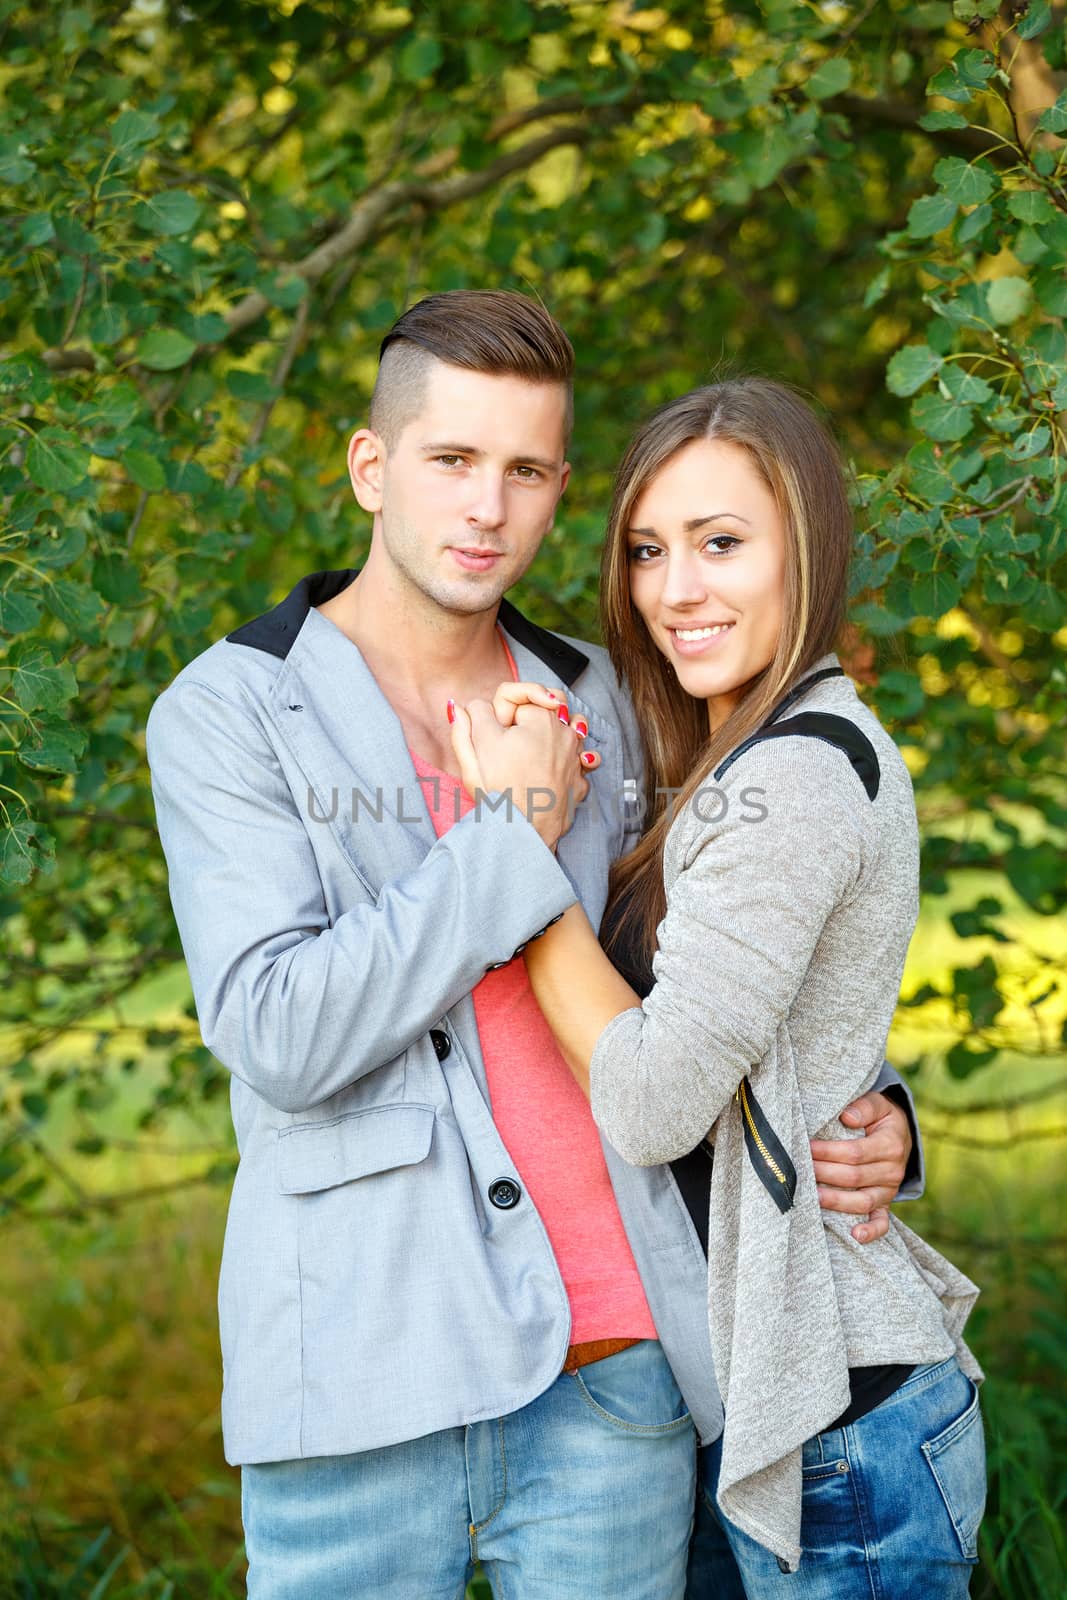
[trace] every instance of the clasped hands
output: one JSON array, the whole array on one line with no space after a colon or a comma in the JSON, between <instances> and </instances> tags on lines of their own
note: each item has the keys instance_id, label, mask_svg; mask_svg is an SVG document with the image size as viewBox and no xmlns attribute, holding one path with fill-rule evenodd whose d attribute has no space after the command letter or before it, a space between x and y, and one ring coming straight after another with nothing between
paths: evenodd
<instances>
[{"instance_id":1,"label":"clasped hands","mask_svg":"<svg viewBox=\"0 0 1067 1600\"><path fill-rule=\"evenodd\" d=\"M478 700L454 708L451 730L453 748L467 793L507 792L551 849L572 824L576 808L590 791L586 775L600 764L599 756L582 748L588 727L580 717L571 721L565 701L543 685L506 681L490 701ZM865 1133L863 1138L839 1141L811 1141L814 1170L822 1209L866 1217L851 1230L863 1244L881 1237L889 1230L889 1207L900 1189L912 1148L911 1126L904 1110L885 1095L871 1091L844 1109L840 1120Z\"/></svg>"},{"instance_id":2,"label":"clasped hands","mask_svg":"<svg viewBox=\"0 0 1067 1600\"><path fill-rule=\"evenodd\" d=\"M572 824L576 808L589 792L587 774L600 765L600 756L582 747L589 727L580 716L571 721L566 701L540 684L508 681L500 685L492 701L476 699L463 706L452 706L451 739L465 789L471 794L506 793L551 849Z\"/></svg>"}]
</instances>

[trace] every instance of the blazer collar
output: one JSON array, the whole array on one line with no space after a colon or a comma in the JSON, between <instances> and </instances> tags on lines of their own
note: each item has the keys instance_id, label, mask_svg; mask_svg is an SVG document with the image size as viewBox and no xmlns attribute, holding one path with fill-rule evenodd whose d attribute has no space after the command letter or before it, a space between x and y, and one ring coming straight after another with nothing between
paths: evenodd
<instances>
[{"instance_id":1,"label":"blazer collar","mask_svg":"<svg viewBox=\"0 0 1067 1600\"><path fill-rule=\"evenodd\" d=\"M277 606L227 635L228 642L261 650L286 660L311 610L337 595L353 581L360 569L353 568L317 572L304 577ZM498 620L508 634L530 650L569 688L588 666L588 657L576 648L528 619L505 598L500 604Z\"/></svg>"}]
</instances>

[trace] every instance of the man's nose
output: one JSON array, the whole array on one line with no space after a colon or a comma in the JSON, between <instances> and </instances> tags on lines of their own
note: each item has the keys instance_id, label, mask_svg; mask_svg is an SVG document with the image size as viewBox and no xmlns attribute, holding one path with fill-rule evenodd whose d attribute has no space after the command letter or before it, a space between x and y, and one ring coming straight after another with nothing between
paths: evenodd
<instances>
[{"instance_id":1,"label":"man's nose","mask_svg":"<svg viewBox=\"0 0 1067 1600\"><path fill-rule=\"evenodd\" d=\"M468 521L478 527L495 528L502 526L506 518L505 486L502 477L486 472L478 474L475 480L475 492L468 510Z\"/></svg>"},{"instance_id":2,"label":"man's nose","mask_svg":"<svg viewBox=\"0 0 1067 1600\"><path fill-rule=\"evenodd\" d=\"M681 607L703 602L706 596L707 588L699 564L692 551L685 550L668 556L661 599L664 606Z\"/></svg>"}]
</instances>

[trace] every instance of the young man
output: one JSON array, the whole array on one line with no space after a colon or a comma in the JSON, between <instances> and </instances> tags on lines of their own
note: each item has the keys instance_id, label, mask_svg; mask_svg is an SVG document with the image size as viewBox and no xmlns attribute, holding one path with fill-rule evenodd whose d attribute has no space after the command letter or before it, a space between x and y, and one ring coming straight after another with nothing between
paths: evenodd
<instances>
[{"instance_id":1,"label":"young man","mask_svg":"<svg viewBox=\"0 0 1067 1600\"><path fill-rule=\"evenodd\" d=\"M636 839L640 818L619 801L643 769L632 711L602 651L537 629L501 597L532 562L566 484L573 352L561 329L538 305L518 295L458 292L425 299L386 338L370 421L349 446L352 488L374 527L363 571L319 573L190 664L157 701L147 730L158 816L204 1040L233 1073L232 1107L241 1157L230 1210L220 1284L226 1458L241 1465L251 1600L336 1600L355 1594L402 1600L458 1600L478 1558L510 1599L674 1600L683 1593L694 1484L694 1426L705 1443L722 1428L706 1326L706 1262L671 1170L627 1168L602 1142L528 990L520 950L579 897L596 926L605 905L609 865ZM484 767L490 794L468 815L447 733L446 703L489 698L509 676L542 684L557 695L571 724L536 710L519 717L542 782L519 789L503 736ZM866 1211L896 1193L909 1143L903 1113L872 1094L856 1110L872 1136L828 1150L836 1208ZM576 734L595 757L597 804L573 805Z\"/></svg>"}]
</instances>

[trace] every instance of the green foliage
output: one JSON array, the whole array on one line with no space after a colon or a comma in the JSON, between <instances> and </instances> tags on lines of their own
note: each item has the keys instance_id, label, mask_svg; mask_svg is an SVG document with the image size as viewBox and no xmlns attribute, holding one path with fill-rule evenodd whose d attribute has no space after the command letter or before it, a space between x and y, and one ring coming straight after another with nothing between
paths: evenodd
<instances>
[{"instance_id":1,"label":"green foliage","mask_svg":"<svg viewBox=\"0 0 1067 1600\"><path fill-rule=\"evenodd\" d=\"M156 1048L168 1063L141 1114L146 1125L219 1094L226 1080L181 1012L166 1044L149 1045L137 998L180 958L153 829L142 733L152 698L184 662L311 569L357 563L366 540L342 470L346 432L365 415L380 335L407 302L432 288L502 284L540 293L572 333L579 361L574 483L522 598L540 621L593 632L597 551L611 469L636 418L728 361L792 378L837 417L857 473L860 522L848 662L893 727L915 773L925 831L926 892L940 895L975 865L999 875L1039 920L1063 912L1065 555L1064 414L1067 409L1067 100L1063 28L1046 6L998 8L888 0L841 29L816 7L681 0L667 10L456 0L403 9L312 0L187 7L45 7L0 0L4 46L0 165L6 247L0 264L0 497L0 920L0 1021L11 1066L0 1126L0 1205L14 1212L81 1205L109 1141L117 1086ZM975 951L921 1002L933 1016L952 1015L951 1071L982 1071L1005 1045L1037 1055L1057 1044L1065 1007L1063 977L1048 939L1022 943L1000 913L975 908L958 926Z\"/></svg>"}]
</instances>

